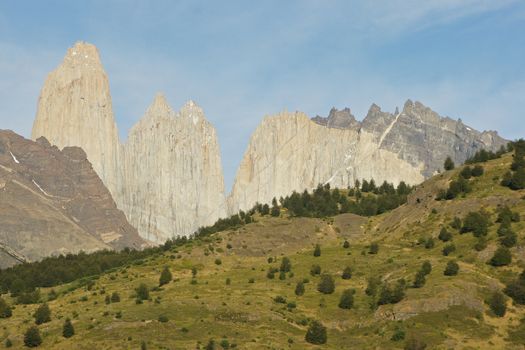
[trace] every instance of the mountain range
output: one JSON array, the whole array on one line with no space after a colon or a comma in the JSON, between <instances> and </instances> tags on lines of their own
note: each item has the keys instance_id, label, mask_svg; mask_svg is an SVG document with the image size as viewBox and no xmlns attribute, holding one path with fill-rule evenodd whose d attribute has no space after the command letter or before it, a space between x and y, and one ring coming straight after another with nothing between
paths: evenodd
<instances>
[{"instance_id":1,"label":"mountain range","mask_svg":"<svg viewBox=\"0 0 525 350\"><path fill-rule=\"evenodd\" d=\"M160 244L170 237L190 235L200 227L213 224L217 219L250 209L257 203L266 203L292 192L313 189L320 183L342 188L352 187L356 180L373 179L378 183L384 182L417 184L440 171L447 155L456 163L461 163L481 149L496 151L508 142L492 131L479 132L457 120L442 117L421 103L408 100L401 111L385 112L374 103L363 121L357 121L348 108L341 110L332 109L327 117L310 118L302 112L285 112L265 117L253 134L238 170L231 193L225 193L219 143L215 129L206 119L203 111L194 101L188 101L177 113L169 106L162 94L157 95L138 123L131 128L126 142L120 142L113 113L109 83L96 46L79 41L68 50L64 60L47 78L41 92L32 133L32 140L44 137L60 149L73 146L81 147L112 196L117 206L145 240Z\"/></svg>"}]
</instances>

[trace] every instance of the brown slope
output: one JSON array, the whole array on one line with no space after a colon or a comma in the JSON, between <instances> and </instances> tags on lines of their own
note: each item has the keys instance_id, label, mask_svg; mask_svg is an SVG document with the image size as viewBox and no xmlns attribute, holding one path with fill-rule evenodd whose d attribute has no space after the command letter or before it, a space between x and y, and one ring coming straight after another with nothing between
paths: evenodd
<instances>
[{"instance_id":1,"label":"brown slope","mask_svg":"<svg viewBox=\"0 0 525 350\"><path fill-rule=\"evenodd\" d=\"M23 259L36 260L53 254L104 249L121 249L125 247L140 248L145 244L136 231L127 221L124 215L116 206L109 192L94 171L83 150L77 147L67 147L60 151L56 146L51 146L45 138L40 138L35 142L24 138L10 131L0 131L0 249L1 253L0 266L4 266Z\"/></svg>"}]
</instances>

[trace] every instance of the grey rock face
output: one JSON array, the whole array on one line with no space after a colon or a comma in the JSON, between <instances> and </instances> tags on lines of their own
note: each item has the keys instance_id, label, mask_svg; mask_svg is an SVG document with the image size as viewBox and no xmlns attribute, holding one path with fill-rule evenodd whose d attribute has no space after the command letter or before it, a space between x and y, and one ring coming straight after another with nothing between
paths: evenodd
<instances>
[{"instance_id":1,"label":"grey rock face","mask_svg":"<svg viewBox=\"0 0 525 350\"><path fill-rule=\"evenodd\" d=\"M350 108L345 108L340 111L334 108L330 110L329 116L325 118L320 116L316 116L312 120L318 124L332 128L346 129L350 129L359 128L360 124L351 113Z\"/></svg>"},{"instance_id":2,"label":"grey rock face","mask_svg":"<svg viewBox=\"0 0 525 350\"><path fill-rule=\"evenodd\" d=\"M302 113L284 113L264 119L251 138L250 143L239 168L228 202L230 213L251 208L256 202L269 203L273 198L287 195L294 191L310 190L320 183L329 183L335 187L346 187L354 185L355 180L373 179L378 183L386 181L396 184L403 180L409 184L417 184L443 168L444 161L448 155L458 164L462 163L480 149L496 151L508 142L493 132L479 132L455 120L444 118L418 102L408 100L402 111L394 114L381 111L379 106L373 104L363 122L357 122L348 109L342 111L332 110L327 118L317 117L310 120Z\"/></svg>"}]
</instances>

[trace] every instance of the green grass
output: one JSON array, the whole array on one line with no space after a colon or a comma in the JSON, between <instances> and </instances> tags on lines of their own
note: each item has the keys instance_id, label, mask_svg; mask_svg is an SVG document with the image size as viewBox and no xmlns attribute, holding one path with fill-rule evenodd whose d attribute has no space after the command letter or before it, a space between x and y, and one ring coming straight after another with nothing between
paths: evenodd
<instances>
[{"instance_id":1,"label":"green grass","mask_svg":"<svg viewBox=\"0 0 525 350\"><path fill-rule=\"evenodd\" d=\"M522 337L524 311L523 306L512 306L504 319L495 319L483 302L493 288L502 288L501 282L512 278L524 265L514 247L514 263L510 267L495 268L486 264L482 254L473 249L476 239L470 234L461 234L450 228L457 251L447 257L441 254L444 243L435 238L435 248L427 249L417 243L419 237L437 237L439 230L456 216L462 217L470 210L486 209L494 222L496 205L507 202L525 218L524 193L502 188L494 178L502 175L510 163L509 157L485 163L486 175L472 181L474 191L453 201L439 202L430 199L420 204L412 202L391 212L369 219L346 215L327 220L304 218L258 218L258 222L233 231L223 232L101 275L90 292L79 282L56 287L59 297L49 303L52 313L52 322L39 326L44 340L43 347L51 349L139 349L142 341L146 341L149 349L202 349L211 338L218 343L224 338L241 349L316 349L304 341L308 320L319 319L328 329L328 342L322 349L403 349L404 341L392 341L391 337L398 328L404 330L407 336L421 337L431 349L471 349L488 347L519 348ZM368 277L377 276L391 283L402 277L410 285L425 259L432 263L432 271L421 289L407 288L405 299L398 304L372 307L373 299L364 293ZM33 322L32 314L38 305L16 305L12 318L0 320L0 340L10 338L16 349L22 346L22 334ZM141 282L155 288L164 265L170 267L174 280L157 291L150 291L151 300L136 305L134 290ZM310 269L313 264L321 265L323 273L330 273L336 281L336 292L326 296L317 291L318 276L310 276ZM282 256L291 258L293 277L266 279L267 268L279 267ZM458 168L425 182L426 194L430 194L456 175ZM350 288L356 289L354 309L342 310L337 307L342 291ZM446 264L451 258L460 261L459 276L449 277L442 275ZM66 340L60 335L65 317L71 317L77 334ZM306 278L304 296L294 296L295 283ZM491 226L488 237L489 249L497 243L496 224ZM121 302L106 305L103 299L115 291L120 294ZM280 295L298 307L290 309L272 299ZM521 222L513 225L523 245L525 224ZM353 268L353 278L344 281L340 276L347 265ZM367 254L371 242L379 242L379 254ZM321 257L312 256L315 243L321 244ZM196 284L191 284L193 267L197 268ZM350 248L344 250L342 242L349 239ZM169 322L158 321L159 316L166 316ZM278 258L274 263L268 263L268 257ZM214 263L216 258L221 258L221 266ZM42 295L46 296L49 289L42 289ZM114 317L120 311L122 318Z\"/></svg>"}]
</instances>

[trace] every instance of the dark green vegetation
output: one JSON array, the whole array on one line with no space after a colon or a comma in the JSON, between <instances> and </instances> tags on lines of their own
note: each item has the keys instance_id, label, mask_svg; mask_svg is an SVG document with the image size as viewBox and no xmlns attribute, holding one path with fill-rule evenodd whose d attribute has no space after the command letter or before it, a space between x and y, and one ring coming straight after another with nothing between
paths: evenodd
<instances>
[{"instance_id":1,"label":"dark green vegetation","mask_svg":"<svg viewBox=\"0 0 525 350\"><path fill-rule=\"evenodd\" d=\"M525 260L522 250L524 239L525 190L513 190L500 183L516 157L506 154L482 162L454 168L405 193L404 205L371 217L341 213L343 198L350 202L369 196L377 200L391 190L379 190L373 181L359 183L359 189L334 190L323 186L316 189L318 198L332 198L338 211L333 215L321 215L325 209L335 207L330 203L324 208L313 204L317 195L313 192L303 218L279 201L274 201L271 206L257 205L254 210L222 223L223 229L202 230L192 238L174 240L161 247L142 252L113 252L120 262L101 267L101 272L89 273L89 266L74 266L81 262L89 265L91 255L54 258L45 263L30 264L1 272L1 277L14 276L28 286L14 288L0 298L1 345L11 343L13 348L23 348L25 342L48 349L205 349L450 349L521 349L525 339ZM81 271L69 282L43 286L30 280L24 273L46 273L56 267L66 271ZM438 193L461 179L468 182L469 191L460 193L451 200L435 201ZM12 287L12 281L3 285L4 292ZM36 325L37 313L42 323Z\"/></svg>"}]
</instances>

